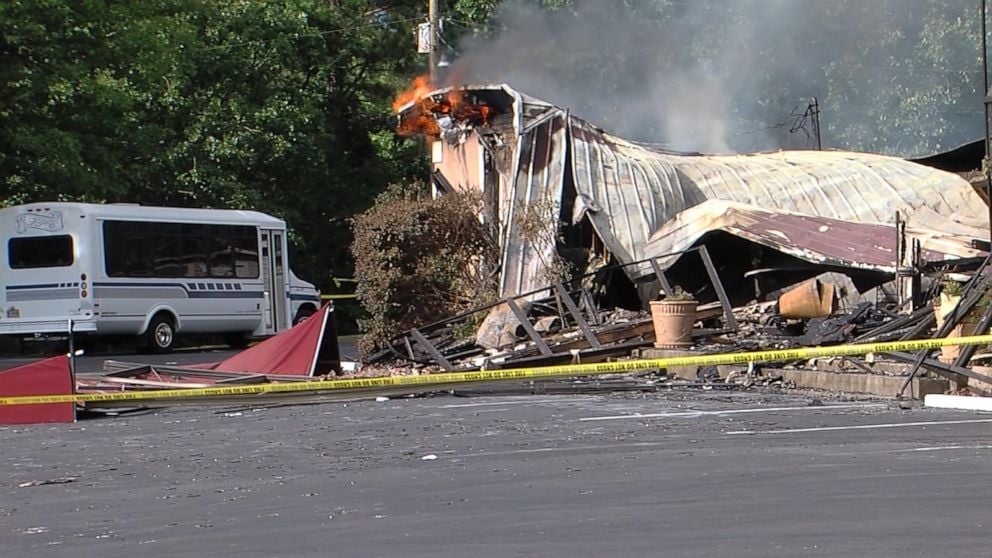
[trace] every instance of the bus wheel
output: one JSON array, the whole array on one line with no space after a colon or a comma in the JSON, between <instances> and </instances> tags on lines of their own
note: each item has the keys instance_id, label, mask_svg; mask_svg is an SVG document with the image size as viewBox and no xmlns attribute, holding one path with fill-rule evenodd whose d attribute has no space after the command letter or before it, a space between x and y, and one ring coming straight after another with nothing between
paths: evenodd
<instances>
[{"instance_id":1,"label":"bus wheel","mask_svg":"<svg viewBox=\"0 0 992 558\"><path fill-rule=\"evenodd\" d=\"M293 321L294 326L304 321L315 313L315 309L310 306L304 306L299 309Z\"/></svg>"},{"instance_id":2,"label":"bus wheel","mask_svg":"<svg viewBox=\"0 0 992 558\"><path fill-rule=\"evenodd\" d=\"M146 333L146 343L147 347L150 352L159 354L172 352L175 340L175 333L173 323L166 315L158 314L152 320Z\"/></svg>"}]
</instances>

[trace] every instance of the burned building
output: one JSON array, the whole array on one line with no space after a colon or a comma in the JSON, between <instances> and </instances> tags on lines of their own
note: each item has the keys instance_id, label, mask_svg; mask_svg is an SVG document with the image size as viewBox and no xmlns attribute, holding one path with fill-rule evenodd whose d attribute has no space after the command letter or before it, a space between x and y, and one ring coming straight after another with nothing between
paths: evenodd
<instances>
[{"instance_id":1,"label":"burned building","mask_svg":"<svg viewBox=\"0 0 992 558\"><path fill-rule=\"evenodd\" d=\"M499 84L431 90L424 82L396 105L400 133L425 136L431 149L434 188L438 194L457 190L481 192L486 203L483 218L496 227L502 254L500 288L504 297L529 292L551 283L550 279L564 263L578 275L622 263L624 272L606 279L603 296L643 302L657 295L657 267L702 298L713 298L697 262L681 254L694 246L707 245L735 302L741 302L767 290L834 268L860 280L859 290L892 278L911 246L918 246L918 257L934 260L974 256L973 240L987 238L989 225L985 203L965 180L953 174L894 157L841 151L788 151L720 156L673 152L616 137L556 106Z\"/></svg>"}]
</instances>

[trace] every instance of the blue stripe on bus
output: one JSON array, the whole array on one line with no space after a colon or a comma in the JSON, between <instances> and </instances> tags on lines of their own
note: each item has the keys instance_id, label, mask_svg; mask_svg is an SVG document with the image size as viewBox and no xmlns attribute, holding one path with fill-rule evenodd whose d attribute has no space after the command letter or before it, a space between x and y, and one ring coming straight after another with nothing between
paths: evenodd
<instances>
[{"instance_id":1,"label":"blue stripe on bus","mask_svg":"<svg viewBox=\"0 0 992 558\"><path fill-rule=\"evenodd\" d=\"M94 282L94 289L105 289L110 288L115 290L137 288L137 289L148 288L177 288L182 290L188 298L212 299L223 298L234 298L251 299L264 298L264 291L252 291L242 290L241 285L235 284L237 290L229 292L225 291L205 291L192 290L182 283L168 283L150 282L146 283L128 282ZM100 298L99 295L94 298Z\"/></svg>"},{"instance_id":2,"label":"blue stripe on bus","mask_svg":"<svg viewBox=\"0 0 992 558\"><path fill-rule=\"evenodd\" d=\"M6 286L6 290L19 290L36 289L59 288L62 286L57 283L52 283L50 284L44 284L22 285L10 285Z\"/></svg>"},{"instance_id":3,"label":"blue stripe on bus","mask_svg":"<svg viewBox=\"0 0 992 558\"><path fill-rule=\"evenodd\" d=\"M219 298L228 299L242 299L247 298L251 299L260 298L264 298L264 292L258 291L224 292L212 291L214 292L192 292L188 293L189 298L210 299L215 299Z\"/></svg>"},{"instance_id":4,"label":"blue stripe on bus","mask_svg":"<svg viewBox=\"0 0 992 558\"><path fill-rule=\"evenodd\" d=\"M185 287L182 283L150 282L94 282L93 287L177 287L185 289Z\"/></svg>"},{"instance_id":5,"label":"blue stripe on bus","mask_svg":"<svg viewBox=\"0 0 992 558\"><path fill-rule=\"evenodd\" d=\"M192 291L181 283L143 283L93 282L93 288L180 288L191 298L264 298L264 291L249 291L243 290L243 286L239 284L234 284L231 291L212 290ZM48 289L63 289L69 287L78 287L80 283L50 283L48 284L16 285L11 285L4 287L9 291L18 291ZM291 300L301 300L316 301L320 298L307 295L291 295Z\"/></svg>"}]
</instances>

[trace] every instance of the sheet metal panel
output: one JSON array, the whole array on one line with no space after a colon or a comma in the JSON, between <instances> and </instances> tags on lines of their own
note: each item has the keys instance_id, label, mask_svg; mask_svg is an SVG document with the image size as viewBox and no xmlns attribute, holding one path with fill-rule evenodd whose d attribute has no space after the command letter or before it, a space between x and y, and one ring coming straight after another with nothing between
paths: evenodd
<instances>
[{"instance_id":1,"label":"sheet metal panel","mask_svg":"<svg viewBox=\"0 0 992 558\"><path fill-rule=\"evenodd\" d=\"M518 164L512 183L507 184L509 191L501 196L501 221L506 228L500 289L504 297L537 289L549 283L548 271L556 255L557 222L561 211L567 145L565 112L559 111L559 116L546 120L520 136L518 146Z\"/></svg>"},{"instance_id":2,"label":"sheet metal panel","mask_svg":"<svg viewBox=\"0 0 992 558\"><path fill-rule=\"evenodd\" d=\"M666 256L692 247L708 234L720 231L745 239L812 263L893 273L895 269L897 232L894 224L866 223L771 210L722 200L711 200L680 213L653 234L645 247L647 257L658 256L658 264L665 270L676 262L680 255ZM923 257L932 261L977 255L978 251L970 248L970 239L944 234L907 230L907 236L919 239L924 250ZM650 269L641 269L642 276L654 272Z\"/></svg>"},{"instance_id":3,"label":"sheet metal panel","mask_svg":"<svg viewBox=\"0 0 992 558\"><path fill-rule=\"evenodd\" d=\"M896 211L901 211L910 226L944 233L985 238L988 228L986 209L967 182L955 175L888 156L834 151L788 151L749 155L710 156L673 154L634 144L603 132L576 118L569 119L575 187L583 202L573 215L573 221L587 215L607 247L622 261L636 261L649 256L644 249L651 234L682 211L713 198L783 211L864 223L893 223Z\"/></svg>"}]
</instances>

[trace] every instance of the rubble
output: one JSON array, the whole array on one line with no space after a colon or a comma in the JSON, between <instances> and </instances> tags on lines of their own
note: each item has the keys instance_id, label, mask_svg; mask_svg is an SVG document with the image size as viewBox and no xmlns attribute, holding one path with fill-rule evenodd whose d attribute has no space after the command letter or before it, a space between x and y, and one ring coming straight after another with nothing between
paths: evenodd
<instances>
[{"instance_id":1,"label":"rubble","mask_svg":"<svg viewBox=\"0 0 992 558\"><path fill-rule=\"evenodd\" d=\"M366 366L402 366L403 362L426 370L449 371L536 366L669 356L673 353L653 349L655 333L650 315L645 310L625 308L599 308L587 290L571 291L560 283L520 297L520 304L512 298L400 335L384 350L366 360ZM722 314L723 300L698 307L692 347L684 354L718 354L861 343L878 343L944 336L986 296L992 281L987 258L976 265L973 259L939 267L922 265L913 272L931 289L902 304L881 298L874 302L863 301L851 308L839 309L833 301L817 301L834 310L829 315L799 318L781 313L780 299L754 300ZM780 369L896 377L904 381L902 391L893 389L891 395L901 394L923 369L927 377L944 379L958 389L972 382L971 392L980 394L992 384L992 377L968 367L974 347L965 347L955 362L942 362L931 357L932 349L913 354L894 352L833 359L800 360L777 365ZM729 367L703 367L688 377L699 385L731 385L738 389L764 385L788 386L790 382L772 368L756 364L744 369ZM960 276L969 277L961 304L949 314L943 328L934 329L935 313L933 306L942 278L952 266ZM512 315L513 335L494 345L490 334L486 347L476 343L471 336L459 338L454 333L473 321L483 322L482 332ZM817 293L834 293L833 288L819 288L820 279L813 280ZM536 327L552 318L557 326L552 329ZM986 322L992 321L992 304L984 307ZM979 323L974 334L984 334L989 324ZM709 285L710 292L723 292L721 286ZM668 284L663 271L658 280ZM667 374L669 382L680 374Z\"/></svg>"}]
</instances>

